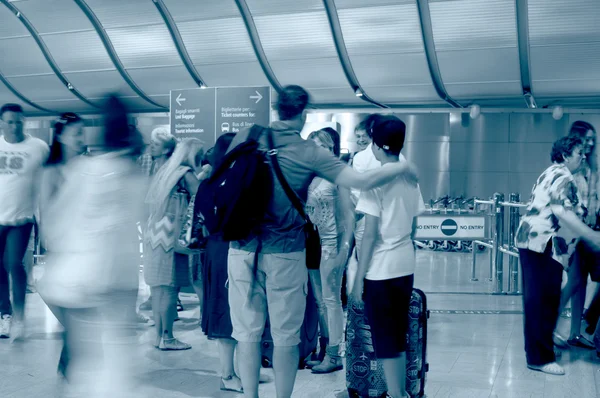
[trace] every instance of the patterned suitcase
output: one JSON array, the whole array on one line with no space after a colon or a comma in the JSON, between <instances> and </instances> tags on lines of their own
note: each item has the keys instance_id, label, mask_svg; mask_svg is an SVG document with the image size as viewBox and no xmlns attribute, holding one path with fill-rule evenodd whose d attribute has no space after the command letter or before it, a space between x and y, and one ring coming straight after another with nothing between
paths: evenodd
<instances>
[{"instance_id":1,"label":"patterned suitcase","mask_svg":"<svg viewBox=\"0 0 600 398\"><path fill-rule=\"evenodd\" d=\"M370 329L362 306L358 306L350 299L348 303L348 310L346 334L346 377L348 393L351 398L385 397L387 388L381 362L377 360L373 347ZM429 316L425 295L420 289L414 289L409 308L409 324L406 338L408 342L407 353L407 369L406 390L412 398L424 397L424 389L428 365L426 361L427 331L427 320Z\"/></svg>"}]
</instances>

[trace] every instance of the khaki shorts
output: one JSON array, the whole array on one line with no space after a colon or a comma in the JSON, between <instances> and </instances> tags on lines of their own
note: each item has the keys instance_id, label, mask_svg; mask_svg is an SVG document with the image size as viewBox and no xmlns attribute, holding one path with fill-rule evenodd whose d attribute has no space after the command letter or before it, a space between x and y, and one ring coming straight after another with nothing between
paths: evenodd
<instances>
[{"instance_id":1,"label":"khaki shorts","mask_svg":"<svg viewBox=\"0 0 600 398\"><path fill-rule=\"evenodd\" d=\"M260 254L258 264L256 278L254 276L254 253L230 248L228 256L229 300L233 330L232 337L238 341L252 343L261 342L267 318L267 310L270 317L271 333L274 346L294 346L300 343L300 331L304 319L306 304L308 274L305 262L305 252L300 252L273 254Z\"/></svg>"}]
</instances>

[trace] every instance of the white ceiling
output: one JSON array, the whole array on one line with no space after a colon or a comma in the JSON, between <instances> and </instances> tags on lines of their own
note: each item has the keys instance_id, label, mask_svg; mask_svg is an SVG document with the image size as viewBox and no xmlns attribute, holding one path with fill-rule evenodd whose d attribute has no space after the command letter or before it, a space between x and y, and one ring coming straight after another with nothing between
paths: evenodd
<instances>
[{"instance_id":1,"label":"white ceiling","mask_svg":"<svg viewBox=\"0 0 600 398\"><path fill-rule=\"evenodd\" d=\"M521 88L515 0L429 0L433 39L443 84L451 97L462 105L525 106ZM432 107L447 105L436 94L428 68L416 0L335 0L342 33L352 68L364 92L375 101L390 106ZM558 104L592 108L600 106L600 10L597 0L528 0L530 55L529 61L533 93L539 106ZM300 84L310 90L316 107L365 107L366 103L356 97L346 78L339 59L323 0L246 0L267 59L280 84ZM105 92L118 90L135 112L164 110L139 97L122 77L90 21L73 0L19 0L11 2L34 27L60 71L76 90L93 103L97 103ZM86 0L104 28L125 71L147 97L164 107L168 107L170 89L196 88L197 84L188 71L153 0ZM268 85L269 81L263 72L242 17L234 0L163 0L173 19L195 69L208 86L239 86ZM0 73L21 95L41 107L53 111L98 112L95 108L76 97L58 78L30 33L6 5L0 4ZM43 113L21 100L0 81L0 102L19 102L31 114Z\"/></svg>"}]
</instances>

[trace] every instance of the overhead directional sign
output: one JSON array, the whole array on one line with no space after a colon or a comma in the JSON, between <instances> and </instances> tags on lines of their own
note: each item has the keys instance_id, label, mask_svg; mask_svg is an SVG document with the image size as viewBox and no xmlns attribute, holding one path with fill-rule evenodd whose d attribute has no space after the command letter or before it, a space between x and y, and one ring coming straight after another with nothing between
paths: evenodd
<instances>
[{"instance_id":1,"label":"overhead directional sign","mask_svg":"<svg viewBox=\"0 0 600 398\"><path fill-rule=\"evenodd\" d=\"M218 88L172 90L170 97L170 110L171 130L172 134L180 138L194 137L203 140L207 148L212 147L220 135L231 132L236 133L242 129L256 124L267 126L270 122L270 87L220 87Z\"/></svg>"}]
</instances>

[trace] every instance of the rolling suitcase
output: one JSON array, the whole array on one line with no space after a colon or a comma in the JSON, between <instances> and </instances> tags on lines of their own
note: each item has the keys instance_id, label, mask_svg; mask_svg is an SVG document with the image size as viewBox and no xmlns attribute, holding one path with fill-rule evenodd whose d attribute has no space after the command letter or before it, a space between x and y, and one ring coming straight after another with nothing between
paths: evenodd
<instances>
[{"instance_id":1,"label":"rolling suitcase","mask_svg":"<svg viewBox=\"0 0 600 398\"><path fill-rule=\"evenodd\" d=\"M301 342L299 346L300 356L299 369L305 369L305 363L312 354L316 352L319 335L318 327L319 319L319 315L315 297L310 283L308 283L307 301L304 319L301 331ZM268 368L272 367L273 353L273 343L270 331L270 321L268 316L267 321L263 335L261 346L261 362L263 367Z\"/></svg>"},{"instance_id":2,"label":"rolling suitcase","mask_svg":"<svg viewBox=\"0 0 600 398\"><path fill-rule=\"evenodd\" d=\"M351 398L385 397L387 389L385 378L381 362L377 360L372 343L370 328L362 306L358 306L350 299L348 306L346 337L346 378L348 393ZM420 289L414 289L409 307L409 318L407 336L407 366L406 389L410 397L424 397L424 389L428 365L426 361L427 331L427 320L429 316L425 295Z\"/></svg>"}]
</instances>

